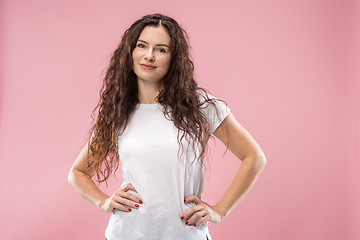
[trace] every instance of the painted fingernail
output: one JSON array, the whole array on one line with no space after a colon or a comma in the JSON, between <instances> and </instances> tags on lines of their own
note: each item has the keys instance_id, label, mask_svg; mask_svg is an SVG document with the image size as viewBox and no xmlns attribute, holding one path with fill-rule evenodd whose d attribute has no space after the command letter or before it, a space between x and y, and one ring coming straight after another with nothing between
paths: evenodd
<instances>
[{"instance_id":1,"label":"painted fingernail","mask_svg":"<svg viewBox=\"0 0 360 240\"><path fill-rule=\"evenodd\" d=\"M135 207L139 207L139 205L137 204L135 204Z\"/></svg>"},{"instance_id":2,"label":"painted fingernail","mask_svg":"<svg viewBox=\"0 0 360 240\"><path fill-rule=\"evenodd\" d=\"M129 207L129 212L131 212L132 211Z\"/></svg>"},{"instance_id":3,"label":"painted fingernail","mask_svg":"<svg viewBox=\"0 0 360 240\"><path fill-rule=\"evenodd\" d=\"M185 224L188 225L188 222L186 220Z\"/></svg>"},{"instance_id":4,"label":"painted fingernail","mask_svg":"<svg viewBox=\"0 0 360 240\"><path fill-rule=\"evenodd\" d=\"M196 228L196 223L194 225Z\"/></svg>"},{"instance_id":5,"label":"painted fingernail","mask_svg":"<svg viewBox=\"0 0 360 240\"><path fill-rule=\"evenodd\" d=\"M183 215L182 217L181 215L181 219L184 219Z\"/></svg>"},{"instance_id":6,"label":"painted fingernail","mask_svg":"<svg viewBox=\"0 0 360 240\"><path fill-rule=\"evenodd\" d=\"M139 200L139 203L142 204L143 203L142 200Z\"/></svg>"},{"instance_id":7,"label":"painted fingernail","mask_svg":"<svg viewBox=\"0 0 360 240\"><path fill-rule=\"evenodd\" d=\"M186 199L184 199L184 204L186 201Z\"/></svg>"}]
</instances>

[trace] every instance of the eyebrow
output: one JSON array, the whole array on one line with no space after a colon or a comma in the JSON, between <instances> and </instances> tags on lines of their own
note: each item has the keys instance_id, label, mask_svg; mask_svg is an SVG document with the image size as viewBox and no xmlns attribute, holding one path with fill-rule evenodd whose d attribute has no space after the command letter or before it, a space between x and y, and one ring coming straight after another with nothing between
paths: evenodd
<instances>
[{"instance_id":1,"label":"eyebrow","mask_svg":"<svg viewBox=\"0 0 360 240\"><path fill-rule=\"evenodd\" d=\"M155 46L165 46L169 48L169 46L165 44L158 44ZM143 42L147 44L149 44L145 41L140 39L137 41Z\"/></svg>"}]
</instances>

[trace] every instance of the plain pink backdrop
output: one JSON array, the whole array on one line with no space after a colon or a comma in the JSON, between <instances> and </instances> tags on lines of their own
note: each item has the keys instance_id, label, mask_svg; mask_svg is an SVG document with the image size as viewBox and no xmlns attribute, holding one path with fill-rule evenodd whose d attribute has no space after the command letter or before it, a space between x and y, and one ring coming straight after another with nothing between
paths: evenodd
<instances>
[{"instance_id":1,"label":"plain pink backdrop","mask_svg":"<svg viewBox=\"0 0 360 240\"><path fill-rule=\"evenodd\" d=\"M359 114L360 10L358 1L313 0L291 1L286 0L224 1L143 1L71 1L1 0L0 5L0 67L0 200L0 239L53 239L104 239L104 232L110 215L102 212L85 201L67 183L68 171L85 143L91 120L90 114L98 101L102 78L111 55L126 28L133 22L145 14L159 12L174 17L189 34L197 81L211 93L227 102L237 120L248 130L261 146L268 160L266 167L251 191L232 213L220 224L210 224L210 232L215 240L232 239L263 240L337 239L360 239L359 178ZM210 168L205 171L205 188L202 199L214 205L230 183L241 162L229 151L222 157L225 148L220 141L210 142ZM109 194L121 184L121 172L118 183L112 178L110 188L100 187Z\"/></svg>"}]
</instances>

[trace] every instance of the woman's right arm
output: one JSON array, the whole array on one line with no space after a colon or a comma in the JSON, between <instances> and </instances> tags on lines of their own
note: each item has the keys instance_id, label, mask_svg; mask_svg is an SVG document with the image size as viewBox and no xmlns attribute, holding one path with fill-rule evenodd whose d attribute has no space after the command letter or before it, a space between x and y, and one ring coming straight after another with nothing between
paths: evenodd
<instances>
[{"instance_id":1,"label":"woman's right arm","mask_svg":"<svg viewBox=\"0 0 360 240\"><path fill-rule=\"evenodd\" d=\"M132 210L128 207L138 208L140 206L134 202L141 203L141 200L134 195L126 191L131 190L136 191L131 184L126 185L122 188L115 191L111 197L108 196L103 192L97 186L92 179L95 173L95 169L93 167L87 168L88 148L88 142L81 151L71 168L68 175L68 181L70 185L74 188L77 193L91 204L100 209L106 212L112 212L116 208L125 211L129 212ZM95 160L90 158L90 161Z\"/></svg>"}]
</instances>

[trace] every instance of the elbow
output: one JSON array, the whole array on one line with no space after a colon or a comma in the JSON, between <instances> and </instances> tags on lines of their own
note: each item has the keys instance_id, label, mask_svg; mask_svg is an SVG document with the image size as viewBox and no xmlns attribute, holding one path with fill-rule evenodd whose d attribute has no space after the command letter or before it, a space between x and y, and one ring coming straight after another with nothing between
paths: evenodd
<instances>
[{"instance_id":1,"label":"elbow","mask_svg":"<svg viewBox=\"0 0 360 240\"><path fill-rule=\"evenodd\" d=\"M261 173L265 166L267 161L266 160L265 156L257 156L252 159L251 165L255 174L258 175Z\"/></svg>"},{"instance_id":2,"label":"elbow","mask_svg":"<svg viewBox=\"0 0 360 240\"><path fill-rule=\"evenodd\" d=\"M74 181L74 173L73 168L71 168L68 174L67 179L68 183L72 186Z\"/></svg>"},{"instance_id":3,"label":"elbow","mask_svg":"<svg viewBox=\"0 0 360 240\"><path fill-rule=\"evenodd\" d=\"M265 166L267 161L265 155L261 154L259 155L253 156L248 158L248 164L252 165L253 168L257 170L255 171L261 172Z\"/></svg>"},{"instance_id":4,"label":"elbow","mask_svg":"<svg viewBox=\"0 0 360 240\"><path fill-rule=\"evenodd\" d=\"M257 156L253 158L256 159L256 165L258 165L262 168L265 167L266 163L267 162L266 157L262 151L254 156Z\"/></svg>"},{"instance_id":5,"label":"elbow","mask_svg":"<svg viewBox=\"0 0 360 240\"><path fill-rule=\"evenodd\" d=\"M262 156L258 157L258 162L260 163L258 163L260 166L261 170L264 168L267 162L265 155L260 155Z\"/></svg>"}]
</instances>

